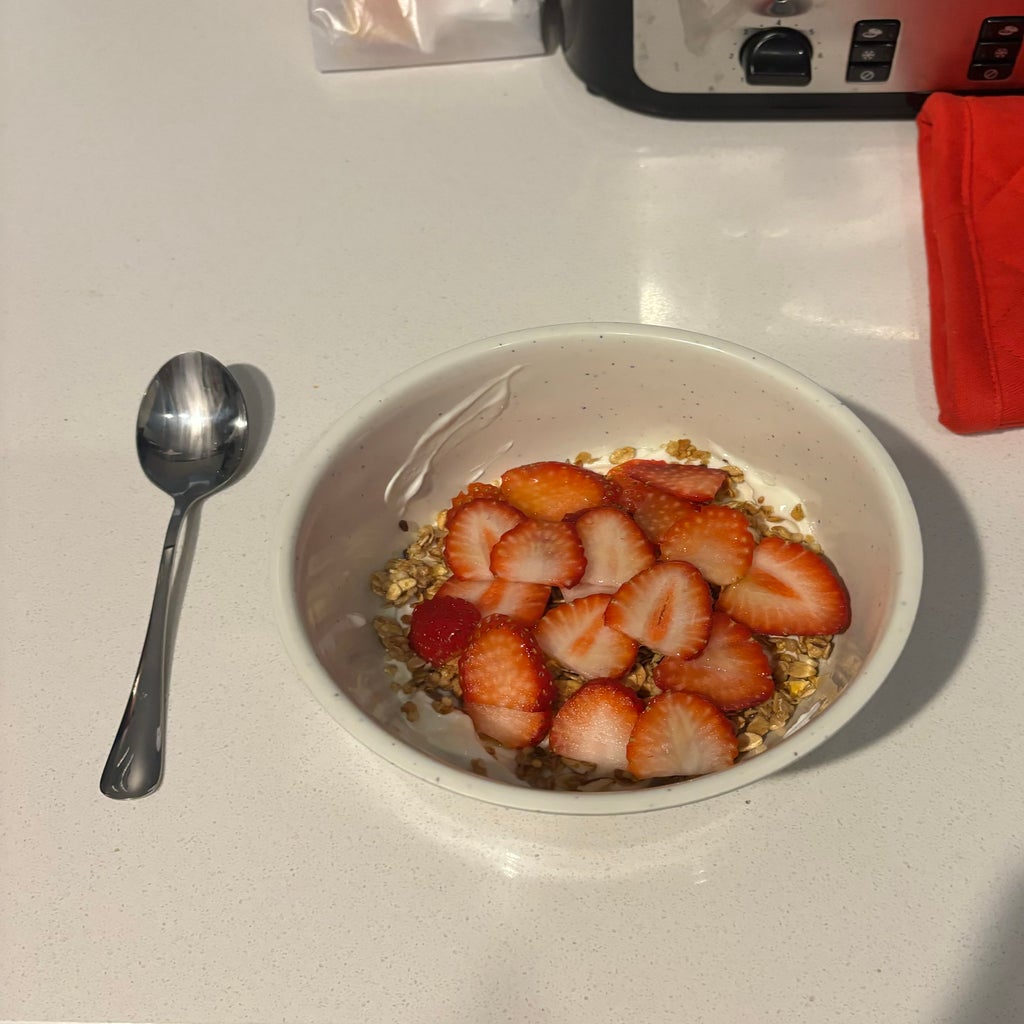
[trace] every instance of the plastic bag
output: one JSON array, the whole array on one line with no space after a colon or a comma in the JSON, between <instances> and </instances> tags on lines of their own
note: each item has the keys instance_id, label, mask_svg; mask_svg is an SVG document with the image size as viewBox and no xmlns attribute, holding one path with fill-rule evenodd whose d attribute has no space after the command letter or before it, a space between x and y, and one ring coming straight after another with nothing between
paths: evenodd
<instances>
[{"instance_id":1,"label":"plastic bag","mask_svg":"<svg viewBox=\"0 0 1024 1024\"><path fill-rule=\"evenodd\" d=\"M323 72L488 60L542 54L545 49L541 24L542 0L308 0L316 67Z\"/></svg>"}]
</instances>

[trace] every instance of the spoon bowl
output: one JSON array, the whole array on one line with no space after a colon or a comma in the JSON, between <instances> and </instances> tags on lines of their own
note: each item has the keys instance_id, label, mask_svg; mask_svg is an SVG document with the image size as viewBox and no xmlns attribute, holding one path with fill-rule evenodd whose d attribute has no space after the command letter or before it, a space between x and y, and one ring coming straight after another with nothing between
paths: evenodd
<instances>
[{"instance_id":1,"label":"spoon bowl","mask_svg":"<svg viewBox=\"0 0 1024 1024\"><path fill-rule=\"evenodd\" d=\"M101 777L101 792L118 800L146 795L158 786L163 773L166 694L166 636L171 573L178 537L189 508L230 482L238 474L246 448L248 425L244 396L228 369L209 354L190 351L174 357L160 369L144 395L137 420L136 439L139 462L148 479L175 500L164 541L150 621L138 669L119 729Z\"/></svg>"},{"instance_id":2,"label":"spoon bowl","mask_svg":"<svg viewBox=\"0 0 1024 1024\"><path fill-rule=\"evenodd\" d=\"M244 400L238 385L228 370L213 357L201 352L191 352L174 357L161 368L144 395L137 420L136 441L139 460L144 473L156 486L176 499L188 497L190 502L207 495L227 483L236 473L244 455L248 430Z\"/></svg>"}]
</instances>

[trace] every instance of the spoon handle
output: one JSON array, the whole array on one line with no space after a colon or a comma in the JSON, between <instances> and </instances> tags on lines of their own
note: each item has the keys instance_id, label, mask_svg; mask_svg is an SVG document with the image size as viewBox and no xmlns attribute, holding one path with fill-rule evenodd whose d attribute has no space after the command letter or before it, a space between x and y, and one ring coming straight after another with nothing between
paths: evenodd
<instances>
[{"instance_id":1,"label":"spoon handle","mask_svg":"<svg viewBox=\"0 0 1024 1024\"><path fill-rule=\"evenodd\" d=\"M100 788L103 794L114 799L130 799L145 796L158 786L162 776L164 756L164 727L167 689L165 647L173 562L177 539L184 516L184 508L176 504L170 520L164 542L149 623L138 667L122 720L101 777Z\"/></svg>"}]
</instances>

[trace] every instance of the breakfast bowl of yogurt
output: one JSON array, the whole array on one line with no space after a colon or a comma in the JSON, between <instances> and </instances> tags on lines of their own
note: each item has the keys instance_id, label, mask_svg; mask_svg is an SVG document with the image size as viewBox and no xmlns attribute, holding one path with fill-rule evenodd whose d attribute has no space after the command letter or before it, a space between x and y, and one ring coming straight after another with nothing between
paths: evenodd
<instances>
[{"instance_id":1,"label":"breakfast bowl of yogurt","mask_svg":"<svg viewBox=\"0 0 1024 1024\"><path fill-rule=\"evenodd\" d=\"M299 675L327 712L367 748L397 768L450 791L523 811L610 815L660 809L704 800L755 782L802 757L849 721L885 681L911 631L920 595L922 560L918 519L904 481L883 446L842 402L796 371L748 348L686 331L625 324L574 324L520 331L463 345L405 371L349 410L301 460L277 527L274 574L275 608L282 636Z\"/></svg>"}]
</instances>

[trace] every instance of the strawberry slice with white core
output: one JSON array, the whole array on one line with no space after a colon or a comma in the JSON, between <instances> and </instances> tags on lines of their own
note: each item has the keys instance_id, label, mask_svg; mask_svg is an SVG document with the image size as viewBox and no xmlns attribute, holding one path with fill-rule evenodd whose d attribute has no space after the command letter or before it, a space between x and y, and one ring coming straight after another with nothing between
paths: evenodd
<instances>
[{"instance_id":1,"label":"strawberry slice with white core","mask_svg":"<svg viewBox=\"0 0 1024 1024\"><path fill-rule=\"evenodd\" d=\"M463 698L466 702L529 711L549 711L555 695L554 686L543 655L533 639L530 628L523 623L505 616L493 615L482 620L459 660L459 674Z\"/></svg>"},{"instance_id":2,"label":"strawberry slice with white core","mask_svg":"<svg viewBox=\"0 0 1024 1024\"><path fill-rule=\"evenodd\" d=\"M518 749L534 746L542 741L547 734L552 720L551 711L524 711L504 707L463 702L463 710L470 718L477 733L490 738L507 748Z\"/></svg>"},{"instance_id":3,"label":"strawberry slice with white core","mask_svg":"<svg viewBox=\"0 0 1024 1024\"><path fill-rule=\"evenodd\" d=\"M687 562L660 562L636 575L622 586L611 599L605 614L607 624L654 651L666 655L693 656L703 649L708 639L712 609L711 595L707 584L697 569Z\"/></svg>"},{"instance_id":4,"label":"strawberry slice with white core","mask_svg":"<svg viewBox=\"0 0 1024 1024\"><path fill-rule=\"evenodd\" d=\"M579 582L587 565L583 548L574 526L567 522L550 522L527 519L511 529L498 540L491 553L490 568L495 577L514 581L570 587Z\"/></svg>"},{"instance_id":5,"label":"strawberry slice with white core","mask_svg":"<svg viewBox=\"0 0 1024 1024\"><path fill-rule=\"evenodd\" d=\"M654 681L660 689L696 693L710 699L723 711L737 711L761 704L772 696L774 686L770 663L764 650L747 627L734 621L721 611L716 611L712 616L709 639L703 651L694 658L664 657L654 669Z\"/></svg>"},{"instance_id":6,"label":"strawberry slice with white core","mask_svg":"<svg viewBox=\"0 0 1024 1024\"><path fill-rule=\"evenodd\" d=\"M587 679L620 677L630 670L637 656L638 643L605 623L605 616L611 597L606 594L597 594L570 602L553 606L535 627L534 636L542 651L568 669Z\"/></svg>"},{"instance_id":7,"label":"strawberry slice with white core","mask_svg":"<svg viewBox=\"0 0 1024 1024\"><path fill-rule=\"evenodd\" d=\"M659 460L635 459L621 464L618 469L634 479L691 502L704 503L712 501L725 482L727 475L723 470L700 465L691 465L667 462Z\"/></svg>"},{"instance_id":8,"label":"strawberry slice with white core","mask_svg":"<svg viewBox=\"0 0 1024 1024\"><path fill-rule=\"evenodd\" d=\"M462 598L476 607L482 617L498 614L504 615L529 623L537 622L544 613L549 603L551 587L546 585L511 581L499 579L485 580L462 580L453 577L447 580L438 590L435 596Z\"/></svg>"},{"instance_id":9,"label":"strawberry slice with white core","mask_svg":"<svg viewBox=\"0 0 1024 1024\"><path fill-rule=\"evenodd\" d=\"M699 776L719 771L733 764L738 754L737 740L731 723L714 703L699 695L683 692L665 692L651 699L637 720L627 745L628 770L638 779L664 778L676 776Z\"/></svg>"},{"instance_id":10,"label":"strawberry slice with white core","mask_svg":"<svg viewBox=\"0 0 1024 1024\"><path fill-rule=\"evenodd\" d=\"M697 505L691 502L633 479L624 473L616 473L622 467L612 467L618 487L619 501L648 539L656 544L660 543L664 537L680 519L693 512Z\"/></svg>"},{"instance_id":11,"label":"strawberry slice with white core","mask_svg":"<svg viewBox=\"0 0 1024 1024\"><path fill-rule=\"evenodd\" d=\"M613 593L626 581L655 562L656 554L652 544L629 515L618 507L600 507L583 513L573 522L583 547L587 565L579 584L602 587L604 593Z\"/></svg>"},{"instance_id":12,"label":"strawberry slice with white core","mask_svg":"<svg viewBox=\"0 0 1024 1024\"><path fill-rule=\"evenodd\" d=\"M830 565L819 555L800 543L768 536L755 547L750 570L740 581L724 588L718 598L717 607L755 632L771 636L794 635L829 635L845 631L850 626L850 603L844 585Z\"/></svg>"},{"instance_id":13,"label":"strawberry slice with white core","mask_svg":"<svg viewBox=\"0 0 1024 1024\"><path fill-rule=\"evenodd\" d=\"M501 477L500 490L504 499L531 518L548 521L559 521L569 514L606 503L610 490L608 480L599 474L568 463L554 462L538 462L509 469Z\"/></svg>"},{"instance_id":14,"label":"strawberry slice with white core","mask_svg":"<svg viewBox=\"0 0 1024 1024\"><path fill-rule=\"evenodd\" d=\"M501 536L525 519L524 514L505 502L484 498L467 501L449 513L446 523L447 534L444 541L444 559L455 576L462 579L492 579L494 575L490 567L491 551Z\"/></svg>"},{"instance_id":15,"label":"strawberry slice with white core","mask_svg":"<svg viewBox=\"0 0 1024 1024\"><path fill-rule=\"evenodd\" d=\"M627 770L627 744L644 704L632 690L620 683L609 680L596 680L585 684L569 698L556 714L548 736L548 749L564 757L594 764L599 774L609 775L617 770Z\"/></svg>"},{"instance_id":16,"label":"strawberry slice with white core","mask_svg":"<svg viewBox=\"0 0 1024 1024\"><path fill-rule=\"evenodd\" d=\"M697 567L708 582L721 586L735 582L744 576L750 568L755 542L746 517L737 509L719 505L697 506L693 512L681 517L665 535L659 547L662 559L688 562Z\"/></svg>"}]
</instances>

